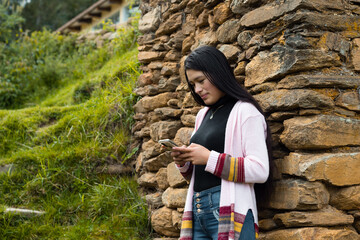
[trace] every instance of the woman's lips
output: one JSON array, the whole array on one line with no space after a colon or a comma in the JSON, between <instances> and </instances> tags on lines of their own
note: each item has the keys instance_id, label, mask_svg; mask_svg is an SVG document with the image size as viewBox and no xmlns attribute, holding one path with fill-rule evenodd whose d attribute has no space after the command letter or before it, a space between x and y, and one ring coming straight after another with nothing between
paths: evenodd
<instances>
[{"instance_id":1,"label":"woman's lips","mask_svg":"<svg viewBox=\"0 0 360 240\"><path fill-rule=\"evenodd\" d=\"M199 96L203 99L206 98L208 94L206 94Z\"/></svg>"}]
</instances>

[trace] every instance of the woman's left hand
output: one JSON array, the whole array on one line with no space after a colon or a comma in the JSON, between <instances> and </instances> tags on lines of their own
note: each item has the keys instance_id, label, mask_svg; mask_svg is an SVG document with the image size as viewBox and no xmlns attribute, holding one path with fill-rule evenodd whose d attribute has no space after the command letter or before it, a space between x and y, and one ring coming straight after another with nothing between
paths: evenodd
<instances>
[{"instance_id":1,"label":"woman's left hand","mask_svg":"<svg viewBox=\"0 0 360 240\"><path fill-rule=\"evenodd\" d=\"M191 143L188 147L173 147L172 151L181 153L173 157L175 161L181 161L192 162L192 164L197 165L206 165L210 154L210 151L206 148L198 144Z\"/></svg>"}]
</instances>

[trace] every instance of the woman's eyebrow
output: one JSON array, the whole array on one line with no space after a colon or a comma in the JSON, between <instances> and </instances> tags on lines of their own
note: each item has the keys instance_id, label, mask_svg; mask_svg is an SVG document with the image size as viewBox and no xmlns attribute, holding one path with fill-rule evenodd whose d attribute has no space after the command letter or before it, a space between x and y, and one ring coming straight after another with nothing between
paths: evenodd
<instances>
[{"instance_id":1,"label":"woman's eyebrow","mask_svg":"<svg viewBox=\"0 0 360 240\"><path fill-rule=\"evenodd\" d=\"M202 75L198 76L193 79L192 80L192 81L196 81L200 79L206 77L204 76L200 76Z\"/></svg>"}]
</instances>

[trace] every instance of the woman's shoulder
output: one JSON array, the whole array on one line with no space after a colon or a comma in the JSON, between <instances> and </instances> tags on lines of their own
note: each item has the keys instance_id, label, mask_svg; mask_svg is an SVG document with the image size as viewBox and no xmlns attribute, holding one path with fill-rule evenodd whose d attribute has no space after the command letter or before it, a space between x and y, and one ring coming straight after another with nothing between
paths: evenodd
<instances>
[{"instance_id":1,"label":"woman's shoulder","mask_svg":"<svg viewBox=\"0 0 360 240\"><path fill-rule=\"evenodd\" d=\"M241 101L239 99L234 106L234 110L237 111L238 114L244 115L248 117L263 116L260 112L252 103Z\"/></svg>"},{"instance_id":2,"label":"woman's shoulder","mask_svg":"<svg viewBox=\"0 0 360 240\"><path fill-rule=\"evenodd\" d=\"M265 123L265 118L261 112L252 104L248 102L238 101L234 106L231 117L232 121L238 122L241 126L242 125L250 119L258 119L262 122Z\"/></svg>"}]
</instances>

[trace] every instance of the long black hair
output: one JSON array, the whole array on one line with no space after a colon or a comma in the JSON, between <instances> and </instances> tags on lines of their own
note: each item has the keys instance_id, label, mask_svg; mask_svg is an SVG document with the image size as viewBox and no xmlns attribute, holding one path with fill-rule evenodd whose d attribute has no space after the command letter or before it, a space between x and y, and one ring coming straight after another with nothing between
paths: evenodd
<instances>
[{"instance_id":1,"label":"long black hair","mask_svg":"<svg viewBox=\"0 0 360 240\"><path fill-rule=\"evenodd\" d=\"M189 69L200 71L202 71L209 81L221 91L232 98L253 104L264 117L266 117L260 105L254 98L236 79L233 71L229 64L227 59L223 53L214 47L210 46L201 46L190 53L190 54L186 59L184 64L185 66L185 74L188 85L196 102L203 106L207 106L199 95L195 91L194 87L189 81L186 72ZM269 159L270 171L270 176L265 184L256 184L255 187L256 194L262 203L269 199L271 180L271 174L273 169L271 132L267 122L267 133L266 142Z\"/></svg>"}]
</instances>

